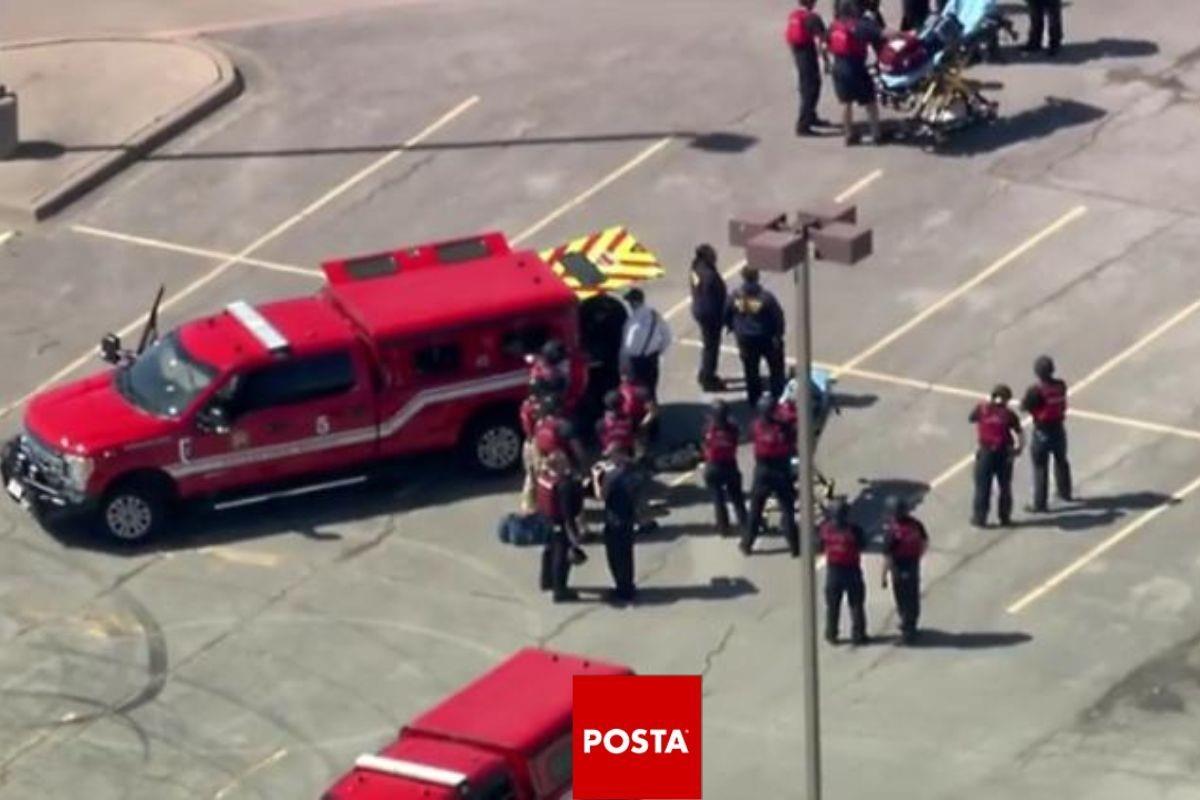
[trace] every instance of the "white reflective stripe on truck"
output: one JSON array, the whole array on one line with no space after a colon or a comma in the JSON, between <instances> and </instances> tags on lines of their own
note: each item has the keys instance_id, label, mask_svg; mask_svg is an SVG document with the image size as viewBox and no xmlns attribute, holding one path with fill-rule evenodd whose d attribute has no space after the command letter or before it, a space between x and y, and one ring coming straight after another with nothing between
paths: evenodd
<instances>
[{"instance_id":1,"label":"white reflective stripe on truck","mask_svg":"<svg viewBox=\"0 0 1200 800\"><path fill-rule=\"evenodd\" d=\"M288 341L278 329L273 325L256 309L245 301L240 300L230 303L227 307L227 311L245 327L259 342L268 352L276 352L287 349L289 345Z\"/></svg>"},{"instance_id":2,"label":"white reflective stripe on truck","mask_svg":"<svg viewBox=\"0 0 1200 800\"><path fill-rule=\"evenodd\" d=\"M166 473L178 478L280 459L299 456L369 442L377 436L375 426L365 426L327 434L316 434L276 444L247 447L218 455L196 458L171 464L165 467ZM378 434L381 440L394 435L425 408L440 403L472 396L476 394L514 388L524 385L528 378L526 370L518 370L473 380L422 390L412 397L392 415L380 423Z\"/></svg>"},{"instance_id":3,"label":"white reflective stripe on truck","mask_svg":"<svg viewBox=\"0 0 1200 800\"><path fill-rule=\"evenodd\" d=\"M365 754L358 757L355 762L356 768L402 777L410 778L438 785L456 788L466 783L468 777L463 773L409 761L370 754Z\"/></svg>"}]
</instances>

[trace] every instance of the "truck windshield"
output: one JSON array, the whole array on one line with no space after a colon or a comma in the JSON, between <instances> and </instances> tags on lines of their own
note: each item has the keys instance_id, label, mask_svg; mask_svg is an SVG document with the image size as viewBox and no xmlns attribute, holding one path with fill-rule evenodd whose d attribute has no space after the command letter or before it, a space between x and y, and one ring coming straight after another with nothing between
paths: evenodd
<instances>
[{"instance_id":1,"label":"truck windshield","mask_svg":"<svg viewBox=\"0 0 1200 800\"><path fill-rule=\"evenodd\" d=\"M150 347L129 366L119 371L115 378L117 388L131 403L156 416L176 418L210 385L216 371L189 356L174 331Z\"/></svg>"}]
</instances>

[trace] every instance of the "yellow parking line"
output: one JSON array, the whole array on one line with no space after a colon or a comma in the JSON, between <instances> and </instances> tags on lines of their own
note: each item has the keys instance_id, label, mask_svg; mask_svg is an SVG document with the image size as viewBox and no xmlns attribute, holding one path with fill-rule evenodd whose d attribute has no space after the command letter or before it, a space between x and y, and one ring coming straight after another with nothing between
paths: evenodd
<instances>
[{"instance_id":1,"label":"yellow parking line","mask_svg":"<svg viewBox=\"0 0 1200 800\"><path fill-rule=\"evenodd\" d=\"M842 203L869 186L884 175L884 169L878 169L854 183L835 197L835 203ZM663 315L665 319L670 320L690 304L690 297L681 300L674 305ZM722 273L723 278L729 279L741 270L748 262L743 258L731 266Z\"/></svg>"},{"instance_id":2,"label":"yellow parking line","mask_svg":"<svg viewBox=\"0 0 1200 800\"><path fill-rule=\"evenodd\" d=\"M1181 502L1200 488L1200 477L1175 492L1166 502L1145 512L1129 524L1093 548L1049 579L1013 603L1006 609L1008 614L1017 614L1091 563L1096 559L1136 532L1169 509L1173 505Z\"/></svg>"},{"instance_id":3,"label":"yellow parking line","mask_svg":"<svg viewBox=\"0 0 1200 800\"><path fill-rule=\"evenodd\" d=\"M1083 216L1087 211L1086 206L1077 206L972 277L895 329L845 362L835 371L835 375L855 367L885 349L928 319L984 282L1020 258L1041 243Z\"/></svg>"},{"instance_id":4,"label":"yellow parking line","mask_svg":"<svg viewBox=\"0 0 1200 800\"><path fill-rule=\"evenodd\" d=\"M569 212L582 204L636 168L672 143L674 139L669 136L659 140L582 192L515 236L510 241L515 245L535 235Z\"/></svg>"},{"instance_id":5,"label":"yellow parking line","mask_svg":"<svg viewBox=\"0 0 1200 800\"><path fill-rule=\"evenodd\" d=\"M140 236L84 225L73 225L69 228L74 232L86 235L138 246L199 257L217 261L232 260L245 265L276 271L313 277L323 277L323 271L316 269L250 257L239 257L235 254L148 237Z\"/></svg>"},{"instance_id":6,"label":"yellow parking line","mask_svg":"<svg viewBox=\"0 0 1200 800\"><path fill-rule=\"evenodd\" d=\"M241 250L160 303L160 310L164 311L177 304L220 276L262 247L287 231L406 152L412 147L435 133L477 103L480 98L473 95L443 115L398 148L387 153L330 190L295 214L282 221ZM94 350L90 350L65 366L27 393L0 409L1 418L33 396L88 363L94 356ZM118 331L117 335L124 337L139 329L145 323L146 315L142 315Z\"/></svg>"}]
</instances>

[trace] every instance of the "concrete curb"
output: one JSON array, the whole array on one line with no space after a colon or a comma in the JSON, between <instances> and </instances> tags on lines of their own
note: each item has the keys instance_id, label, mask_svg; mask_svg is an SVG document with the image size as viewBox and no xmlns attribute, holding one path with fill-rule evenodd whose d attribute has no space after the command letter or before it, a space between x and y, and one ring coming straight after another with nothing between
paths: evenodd
<instances>
[{"instance_id":1,"label":"concrete curb","mask_svg":"<svg viewBox=\"0 0 1200 800\"><path fill-rule=\"evenodd\" d=\"M0 199L0 209L37 222L50 216L184 130L241 93L243 82L231 59L216 47L198 40L127 36L96 36L0 43L0 50L14 50L29 47L78 42L160 42L185 47L202 54L212 62L217 72L217 79L208 87L161 114L109 152L97 156L66 177L62 182L38 196L30 203L15 203Z\"/></svg>"}]
</instances>

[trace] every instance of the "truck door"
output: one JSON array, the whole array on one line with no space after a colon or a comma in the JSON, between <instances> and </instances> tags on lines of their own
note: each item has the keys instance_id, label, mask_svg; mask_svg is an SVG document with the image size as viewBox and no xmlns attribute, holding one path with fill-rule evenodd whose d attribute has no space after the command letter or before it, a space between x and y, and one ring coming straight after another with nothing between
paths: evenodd
<instances>
[{"instance_id":1,"label":"truck door","mask_svg":"<svg viewBox=\"0 0 1200 800\"><path fill-rule=\"evenodd\" d=\"M339 469L373 459L376 448L376 427L372 387L362 353L345 348L314 355L306 355L263 366L243 376L229 407L230 460L244 485Z\"/></svg>"}]
</instances>

